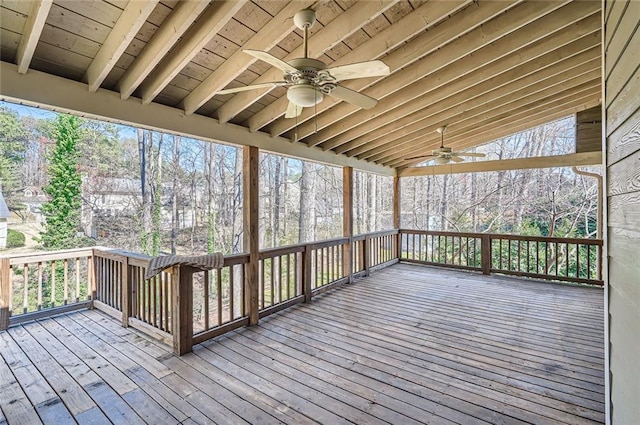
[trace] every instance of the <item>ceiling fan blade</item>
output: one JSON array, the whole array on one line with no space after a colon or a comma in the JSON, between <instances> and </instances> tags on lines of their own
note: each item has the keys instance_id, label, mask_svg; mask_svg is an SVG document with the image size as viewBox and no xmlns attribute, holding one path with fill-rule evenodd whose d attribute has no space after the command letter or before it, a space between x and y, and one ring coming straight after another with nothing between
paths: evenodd
<instances>
[{"instance_id":1,"label":"ceiling fan blade","mask_svg":"<svg viewBox=\"0 0 640 425\"><path fill-rule=\"evenodd\" d=\"M405 158L405 160L406 160L425 159L426 160L428 158L432 158L436 155L428 154L430 155L423 155L411 157Z\"/></svg>"},{"instance_id":2,"label":"ceiling fan blade","mask_svg":"<svg viewBox=\"0 0 640 425\"><path fill-rule=\"evenodd\" d=\"M455 155L459 156L476 157L484 157L487 155L483 153L459 152L456 152Z\"/></svg>"},{"instance_id":3,"label":"ceiling fan blade","mask_svg":"<svg viewBox=\"0 0 640 425\"><path fill-rule=\"evenodd\" d=\"M266 52L256 50L246 49L242 51L273 66L285 72L296 73L299 71L296 68L292 66L278 58Z\"/></svg>"},{"instance_id":4,"label":"ceiling fan blade","mask_svg":"<svg viewBox=\"0 0 640 425\"><path fill-rule=\"evenodd\" d=\"M245 91L262 88L269 88L283 86L289 84L285 81L280 81L276 82L272 82L253 85L243 86L219 91L214 94L230 94Z\"/></svg>"},{"instance_id":5,"label":"ceiling fan blade","mask_svg":"<svg viewBox=\"0 0 640 425\"><path fill-rule=\"evenodd\" d=\"M297 105L292 102L289 102L288 105L285 115L285 118L294 118L300 116L303 110L303 107Z\"/></svg>"},{"instance_id":6,"label":"ceiling fan blade","mask_svg":"<svg viewBox=\"0 0 640 425\"><path fill-rule=\"evenodd\" d=\"M456 155L452 155L450 158L452 161L457 163L464 162L464 159Z\"/></svg>"},{"instance_id":7,"label":"ceiling fan blade","mask_svg":"<svg viewBox=\"0 0 640 425\"><path fill-rule=\"evenodd\" d=\"M329 94L337 98L357 106L363 109L370 109L376 106L378 101L373 98L350 89L340 86L336 86Z\"/></svg>"},{"instance_id":8,"label":"ceiling fan blade","mask_svg":"<svg viewBox=\"0 0 640 425\"><path fill-rule=\"evenodd\" d=\"M379 60L350 64L324 70L327 74L328 73L337 80L341 81L350 79L383 76L386 76L390 74L390 69L386 64Z\"/></svg>"}]
</instances>

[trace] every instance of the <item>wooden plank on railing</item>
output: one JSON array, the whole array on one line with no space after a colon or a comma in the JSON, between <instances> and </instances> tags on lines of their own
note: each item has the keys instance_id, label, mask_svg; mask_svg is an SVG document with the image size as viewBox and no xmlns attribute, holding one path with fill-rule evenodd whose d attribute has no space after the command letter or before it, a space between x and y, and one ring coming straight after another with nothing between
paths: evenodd
<instances>
[{"instance_id":1,"label":"wooden plank on railing","mask_svg":"<svg viewBox=\"0 0 640 425\"><path fill-rule=\"evenodd\" d=\"M10 260L7 258L0 258L0 331L9 328L10 306L10 301L12 289L11 286L11 273Z\"/></svg>"}]
</instances>

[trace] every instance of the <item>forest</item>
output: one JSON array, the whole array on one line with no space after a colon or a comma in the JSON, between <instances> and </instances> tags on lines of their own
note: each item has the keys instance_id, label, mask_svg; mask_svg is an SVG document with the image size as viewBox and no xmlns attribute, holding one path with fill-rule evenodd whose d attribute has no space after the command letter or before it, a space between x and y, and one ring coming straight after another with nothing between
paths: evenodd
<instances>
[{"instance_id":1,"label":"forest","mask_svg":"<svg viewBox=\"0 0 640 425\"><path fill-rule=\"evenodd\" d=\"M237 147L81 118L68 119L64 115L0 103L0 186L12 214L8 228L28 235L24 247L10 248L16 250L35 250L97 245L156 255L169 253L242 252L242 150ZM597 186L595 179L576 174L569 168L540 169L403 178L401 182L401 226L406 228L577 237L596 237ZM335 167L262 152L260 158L260 248L266 248L342 236L342 169ZM574 118L570 117L475 148L490 160L571 153L574 148ZM392 178L356 171L354 175L354 232L358 234L392 228ZM53 223L52 212L61 209L51 207L55 190L68 194L77 189L78 214L72 239L61 242L48 239L47 223ZM76 131L77 143L60 144L60 137Z\"/></svg>"}]
</instances>

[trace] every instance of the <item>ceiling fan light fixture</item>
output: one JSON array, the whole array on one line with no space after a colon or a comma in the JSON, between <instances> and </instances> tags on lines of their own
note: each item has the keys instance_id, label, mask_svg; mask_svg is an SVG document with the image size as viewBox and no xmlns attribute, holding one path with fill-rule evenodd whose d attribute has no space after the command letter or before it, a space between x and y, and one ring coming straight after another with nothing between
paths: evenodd
<instances>
[{"instance_id":1,"label":"ceiling fan light fixture","mask_svg":"<svg viewBox=\"0 0 640 425\"><path fill-rule=\"evenodd\" d=\"M440 165L444 165L448 163L449 161L449 159L445 157L435 157L434 160L435 164Z\"/></svg>"},{"instance_id":2,"label":"ceiling fan light fixture","mask_svg":"<svg viewBox=\"0 0 640 425\"><path fill-rule=\"evenodd\" d=\"M287 96L288 100L298 106L303 107L310 107L315 105L323 100L323 94L310 85L297 85L290 87L287 91Z\"/></svg>"}]
</instances>

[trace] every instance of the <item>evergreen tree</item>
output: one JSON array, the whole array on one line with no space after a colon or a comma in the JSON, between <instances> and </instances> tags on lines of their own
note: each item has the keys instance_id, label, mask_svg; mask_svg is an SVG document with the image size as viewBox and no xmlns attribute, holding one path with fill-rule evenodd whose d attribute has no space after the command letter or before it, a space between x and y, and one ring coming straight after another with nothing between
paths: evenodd
<instances>
[{"instance_id":1,"label":"evergreen tree","mask_svg":"<svg viewBox=\"0 0 640 425\"><path fill-rule=\"evenodd\" d=\"M77 246L77 233L80 223L81 197L81 176L78 170L78 161L79 157L78 144L80 137L79 129L81 122L79 118L68 115L58 115L53 128L53 137L56 141L55 147L49 156L49 183L44 189L45 193L50 196L50 200L42 205L42 212L45 218L44 231L41 232L41 239L44 247L48 249L65 249Z\"/></svg>"}]
</instances>

